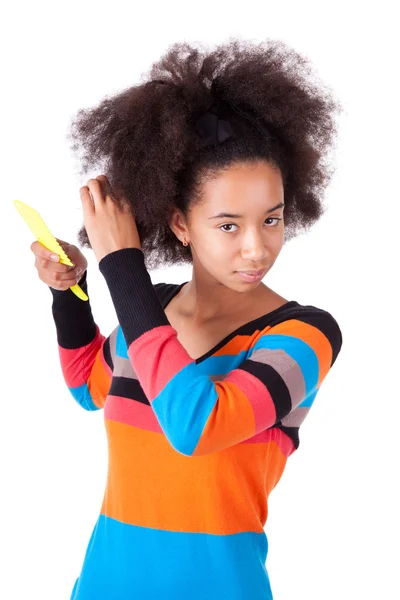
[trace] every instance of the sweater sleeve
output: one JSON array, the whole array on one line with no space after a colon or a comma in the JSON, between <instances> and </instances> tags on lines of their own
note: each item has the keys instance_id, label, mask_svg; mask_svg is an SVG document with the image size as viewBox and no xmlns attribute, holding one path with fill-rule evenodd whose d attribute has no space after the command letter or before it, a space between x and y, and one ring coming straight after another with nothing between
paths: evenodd
<instances>
[{"instance_id":1,"label":"sweater sleeve","mask_svg":"<svg viewBox=\"0 0 400 600\"><path fill-rule=\"evenodd\" d=\"M57 290L48 286L53 296L52 312L56 327L59 356L62 372L67 386L73 397L82 408L89 411L93 411L103 408L112 380L113 365L112 348L112 334L106 337L101 333L93 318L90 301L82 301L69 289L65 291ZM88 295L87 282L87 272L86 270L79 283L84 292Z\"/></svg>"},{"instance_id":2,"label":"sweater sleeve","mask_svg":"<svg viewBox=\"0 0 400 600\"><path fill-rule=\"evenodd\" d=\"M342 344L341 332L335 319L327 312L314 307L299 307L299 314L262 330L246 357L238 355L237 366L218 381L212 381L208 373L203 372L202 364L192 360L177 338L177 332L170 324L154 289L145 265L143 252L135 247L111 252L100 261L99 268L106 280L126 342L129 358L160 425L171 445L183 455L198 456L218 451L250 438L288 418L293 411L310 407L323 381L336 359ZM224 360L215 365L218 373L223 372Z\"/></svg>"}]
</instances>

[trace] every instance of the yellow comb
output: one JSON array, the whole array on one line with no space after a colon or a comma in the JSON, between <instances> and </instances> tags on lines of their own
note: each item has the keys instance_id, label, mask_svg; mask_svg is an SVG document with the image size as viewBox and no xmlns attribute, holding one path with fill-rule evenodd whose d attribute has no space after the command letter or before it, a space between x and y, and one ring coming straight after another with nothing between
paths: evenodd
<instances>
[{"instance_id":1,"label":"yellow comb","mask_svg":"<svg viewBox=\"0 0 400 600\"><path fill-rule=\"evenodd\" d=\"M20 214L39 242L52 252L54 252L60 256L60 262L66 265L73 266L72 262L56 239L50 231L40 215L35 209L20 201L14 200L13 202ZM88 297L78 284L70 287L70 288L75 295L81 299L87 301Z\"/></svg>"}]
</instances>

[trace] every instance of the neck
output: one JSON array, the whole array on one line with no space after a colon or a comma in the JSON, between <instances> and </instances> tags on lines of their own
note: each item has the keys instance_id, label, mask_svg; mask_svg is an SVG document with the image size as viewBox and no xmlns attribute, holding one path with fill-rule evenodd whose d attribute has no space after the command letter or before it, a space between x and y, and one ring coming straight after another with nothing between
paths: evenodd
<instances>
[{"instance_id":1,"label":"neck","mask_svg":"<svg viewBox=\"0 0 400 600\"><path fill-rule=\"evenodd\" d=\"M182 305L182 316L189 318L194 322L200 325L214 321L229 318L240 313L245 312L253 306L256 301L265 296L269 289L262 282L251 291L246 292L234 290L221 283L214 280L206 282L203 278L197 277L193 272L191 281L184 285L179 295Z\"/></svg>"}]
</instances>

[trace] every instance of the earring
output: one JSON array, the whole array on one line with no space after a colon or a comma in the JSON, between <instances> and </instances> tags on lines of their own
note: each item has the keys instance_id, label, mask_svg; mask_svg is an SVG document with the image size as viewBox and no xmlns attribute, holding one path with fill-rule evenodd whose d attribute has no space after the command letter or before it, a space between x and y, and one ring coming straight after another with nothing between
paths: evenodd
<instances>
[{"instance_id":1,"label":"earring","mask_svg":"<svg viewBox=\"0 0 400 600\"><path fill-rule=\"evenodd\" d=\"M188 245L188 241L187 243L185 236L184 238L183 245L186 246Z\"/></svg>"}]
</instances>

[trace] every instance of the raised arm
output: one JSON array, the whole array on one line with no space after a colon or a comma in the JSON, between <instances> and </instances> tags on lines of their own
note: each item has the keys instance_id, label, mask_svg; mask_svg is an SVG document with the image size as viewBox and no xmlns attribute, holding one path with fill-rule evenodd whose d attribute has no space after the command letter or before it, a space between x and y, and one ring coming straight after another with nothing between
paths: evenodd
<instances>
[{"instance_id":1,"label":"raised arm","mask_svg":"<svg viewBox=\"0 0 400 600\"><path fill-rule=\"evenodd\" d=\"M52 312L56 327L58 347L61 367L65 381L73 397L83 409L91 411L103 408L111 383L113 368L113 341L116 329L107 338L101 333L93 318L90 301L81 301L71 290L59 291L49 286L53 296ZM88 296L87 279L87 270L78 284Z\"/></svg>"},{"instance_id":2,"label":"raised arm","mask_svg":"<svg viewBox=\"0 0 400 600\"><path fill-rule=\"evenodd\" d=\"M237 368L227 371L224 354L208 358L210 369L225 376L219 381L212 381L208 373L204 373L203 366L192 359L178 340L176 330L170 325L145 268L143 251L136 248L128 248L108 254L99 262L99 267L107 282L127 346L127 353L140 383L163 431L172 446L179 452L188 456L197 456L215 452L250 438L278 423L299 407L309 408L340 350L342 342L341 332L334 318L327 312L314 307L299 307L285 320L261 331L245 360L237 355ZM233 341L232 354L238 354Z\"/></svg>"}]
</instances>

